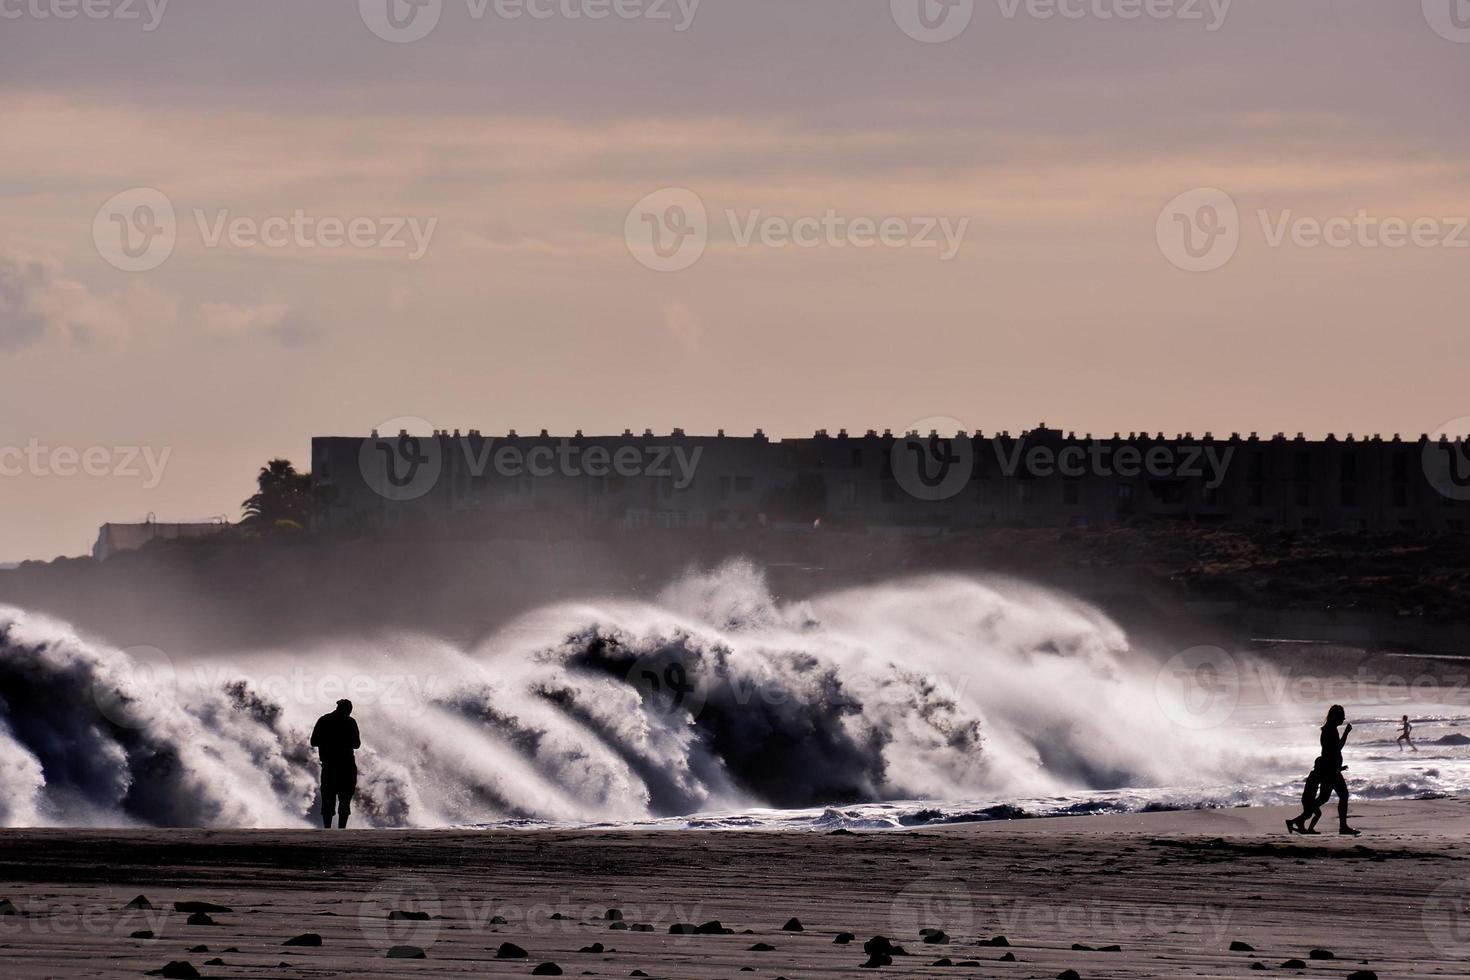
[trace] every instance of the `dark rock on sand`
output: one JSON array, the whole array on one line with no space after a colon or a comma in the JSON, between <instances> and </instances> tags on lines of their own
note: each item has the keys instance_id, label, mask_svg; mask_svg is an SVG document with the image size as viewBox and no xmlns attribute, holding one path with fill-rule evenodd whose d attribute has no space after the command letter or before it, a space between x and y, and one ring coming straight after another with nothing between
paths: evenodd
<instances>
[{"instance_id":1,"label":"dark rock on sand","mask_svg":"<svg viewBox=\"0 0 1470 980\"><path fill-rule=\"evenodd\" d=\"M675 935L691 935L696 934L698 927L690 923L677 923L670 926L668 932Z\"/></svg>"},{"instance_id":2,"label":"dark rock on sand","mask_svg":"<svg viewBox=\"0 0 1470 980\"><path fill-rule=\"evenodd\" d=\"M982 939L978 941L978 945L1005 948L1011 946L1004 934L989 940Z\"/></svg>"},{"instance_id":3,"label":"dark rock on sand","mask_svg":"<svg viewBox=\"0 0 1470 980\"><path fill-rule=\"evenodd\" d=\"M1013 953L1007 952L999 958L999 961L1004 962L1015 962L1016 958Z\"/></svg>"},{"instance_id":4,"label":"dark rock on sand","mask_svg":"<svg viewBox=\"0 0 1470 980\"><path fill-rule=\"evenodd\" d=\"M1072 951L1095 951L1093 947L1078 943L1074 943L1070 946Z\"/></svg>"},{"instance_id":5,"label":"dark rock on sand","mask_svg":"<svg viewBox=\"0 0 1470 980\"><path fill-rule=\"evenodd\" d=\"M1308 954L1308 960L1328 960L1335 959L1335 954L1331 951L1324 949L1311 949Z\"/></svg>"},{"instance_id":6,"label":"dark rock on sand","mask_svg":"<svg viewBox=\"0 0 1470 980\"><path fill-rule=\"evenodd\" d=\"M131 933L129 938L134 939L154 939L154 933L150 930L140 930Z\"/></svg>"},{"instance_id":7,"label":"dark rock on sand","mask_svg":"<svg viewBox=\"0 0 1470 980\"><path fill-rule=\"evenodd\" d=\"M401 910L391 910L388 914L388 919L396 921L400 920L413 921L426 921L430 920L430 914L423 911Z\"/></svg>"},{"instance_id":8,"label":"dark rock on sand","mask_svg":"<svg viewBox=\"0 0 1470 980\"><path fill-rule=\"evenodd\" d=\"M224 959L217 957L205 961L204 965L211 966L217 966L226 965Z\"/></svg>"},{"instance_id":9,"label":"dark rock on sand","mask_svg":"<svg viewBox=\"0 0 1470 980\"><path fill-rule=\"evenodd\" d=\"M1078 972L1068 968L1057 975L1057 980L1080 980L1080 976Z\"/></svg>"},{"instance_id":10,"label":"dark rock on sand","mask_svg":"<svg viewBox=\"0 0 1470 980\"><path fill-rule=\"evenodd\" d=\"M605 948L603 944L599 942L595 942L587 946L582 947L578 952L587 953L601 953L605 952Z\"/></svg>"},{"instance_id":11,"label":"dark rock on sand","mask_svg":"<svg viewBox=\"0 0 1470 980\"><path fill-rule=\"evenodd\" d=\"M1122 946L1115 944L1103 946L1098 948L1098 952L1115 953L1122 952Z\"/></svg>"},{"instance_id":12,"label":"dark rock on sand","mask_svg":"<svg viewBox=\"0 0 1470 980\"><path fill-rule=\"evenodd\" d=\"M549 975L558 976L563 974L563 970L556 964L552 962L538 964L532 971L532 975Z\"/></svg>"},{"instance_id":13,"label":"dark rock on sand","mask_svg":"<svg viewBox=\"0 0 1470 980\"><path fill-rule=\"evenodd\" d=\"M203 944L191 947L188 951L192 953L205 953L210 951L208 946Z\"/></svg>"},{"instance_id":14,"label":"dark rock on sand","mask_svg":"<svg viewBox=\"0 0 1470 980\"><path fill-rule=\"evenodd\" d=\"M16 916L22 914L15 904L9 898L0 900L0 916Z\"/></svg>"},{"instance_id":15,"label":"dark rock on sand","mask_svg":"<svg viewBox=\"0 0 1470 980\"><path fill-rule=\"evenodd\" d=\"M651 924L639 923L630 926L630 931L637 932L653 932L654 928Z\"/></svg>"},{"instance_id":16,"label":"dark rock on sand","mask_svg":"<svg viewBox=\"0 0 1470 980\"><path fill-rule=\"evenodd\" d=\"M792 917L781 927L782 931L795 932L803 932L804 928L798 918Z\"/></svg>"},{"instance_id":17,"label":"dark rock on sand","mask_svg":"<svg viewBox=\"0 0 1470 980\"><path fill-rule=\"evenodd\" d=\"M528 954L526 950L514 943L507 942L501 944L495 955L495 959L522 959L527 958Z\"/></svg>"},{"instance_id":18,"label":"dark rock on sand","mask_svg":"<svg viewBox=\"0 0 1470 980\"><path fill-rule=\"evenodd\" d=\"M616 908L609 908L604 917L605 919L615 921L621 921L624 917L622 911Z\"/></svg>"},{"instance_id":19,"label":"dark rock on sand","mask_svg":"<svg viewBox=\"0 0 1470 980\"><path fill-rule=\"evenodd\" d=\"M491 917L490 924L493 925L507 925L508 921L505 917L498 915Z\"/></svg>"},{"instance_id":20,"label":"dark rock on sand","mask_svg":"<svg viewBox=\"0 0 1470 980\"><path fill-rule=\"evenodd\" d=\"M734 933L733 929L725 928L719 920L712 920L696 926L695 933L701 935L730 935Z\"/></svg>"},{"instance_id":21,"label":"dark rock on sand","mask_svg":"<svg viewBox=\"0 0 1470 980\"><path fill-rule=\"evenodd\" d=\"M426 958L426 954L424 950L416 946L408 945L397 945L387 950L386 958L422 959Z\"/></svg>"},{"instance_id":22,"label":"dark rock on sand","mask_svg":"<svg viewBox=\"0 0 1470 980\"><path fill-rule=\"evenodd\" d=\"M1355 971L1347 977L1347 980L1378 980L1376 972L1369 970Z\"/></svg>"},{"instance_id":23,"label":"dark rock on sand","mask_svg":"<svg viewBox=\"0 0 1470 980\"><path fill-rule=\"evenodd\" d=\"M1229 946L1229 951L1251 952L1255 952L1255 948L1250 944L1240 941L1232 941Z\"/></svg>"},{"instance_id":24,"label":"dark rock on sand","mask_svg":"<svg viewBox=\"0 0 1470 980\"><path fill-rule=\"evenodd\" d=\"M619 920L609 923L609 930L628 930L630 927L626 922Z\"/></svg>"},{"instance_id":25,"label":"dark rock on sand","mask_svg":"<svg viewBox=\"0 0 1470 980\"><path fill-rule=\"evenodd\" d=\"M284 941L282 945L287 946L314 947L320 947L323 943L322 938L319 934L311 933L305 933Z\"/></svg>"},{"instance_id":26,"label":"dark rock on sand","mask_svg":"<svg viewBox=\"0 0 1470 980\"><path fill-rule=\"evenodd\" d=\"M202 911L198 911L189 915L185 924L192 926L212 926L217 924L210 915Z\"/></svg>"},{"instance_id":27,"label":"dark rock on sand","mask_svg":"<svg viewBox=\"0 0 1470 980\"><path fill-rule=\"evenodd\" d=\"M833 944L844 945L850 943L855 940L855 935L848 932L839 932L833 940Z\"/></svg>"},{"instance_id":28,"label":"dark rock on sand","mask_svg":"<svg viewBox=\"0 0 1470 980\"><path fill-rule=\"evenodd\" d=\"M199 980L200 975L189 961L171 961L159 970L150 971L149 975L161 976L170 980Z\"/></svg>"},{"instance_id":29,"label":"dark rock on sand","mask_svg":"<svg viewBox=\"0 0 1470 980\"><path fill-rule=\"evenodd\" d=\"M757 943L749 947L749 951L758 951L763 952L774 951L777 947L766 943Z\"/></svg>"},{"instance_id":30,"label":"dark rock on sand","mask_svg":"<svg viewBox=\"0 0 1470 980\"><path fill-rule=\"evenodd\" d=\"M937 929L927 928L920 931L923 942L930 944L946 944L950 942L950 938L943 930Z\"/></svg>"},{"instance_id":31,"label":"dark rock on sand","mask_svg":"<svg viewBox=\"0 0 1470 980\"><path fill-rule=\"evenodd\" d=\"M1292 958L1282 963L1280 968L1285 969L1305 969L1307 964L1300 959Z\"/></svg>"},{"instance_id":32,"label":"dark rock on sand","mask_svg":"<svg viewBox=\"0 0 1470 980\"><path fill-rule=\"evenodd\" d=\"M197 901L188 901L184 902L174 902L175 911L187 913L228 913L233 911L230 907Z\"/></svg>"},{"instance_id":33,"label":"dark rock on sand","mask_svg":"<svg viewBox=\"0 0 1470 980\"><path fill-rule=\"evenodd\" d=\"M950 967L954 965L953 961L949 958L945 957L937 960L930 964L933 967Z\"/></svg>"},{"instance_id":34,"label":"dark rock on sand","mask_svg":"<svg viewBox=\"0 0 1470 980\"><path fill-rule=\"evenodd\" d=\"M150 910L154 908L153 904L145 896L140 894L125 905L124 908L130 910Z\"/></svg>"}]
</instances>

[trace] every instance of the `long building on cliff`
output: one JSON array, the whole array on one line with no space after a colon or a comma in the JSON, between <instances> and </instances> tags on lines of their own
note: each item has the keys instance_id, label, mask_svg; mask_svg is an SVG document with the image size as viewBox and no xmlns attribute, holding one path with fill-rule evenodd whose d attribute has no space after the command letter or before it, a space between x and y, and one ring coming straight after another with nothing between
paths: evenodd
<instances>
[{"instance_id":1,"label":"long building on cliff","mask_svg":"<svg viewBox=\"0 0 1470 980\"><path fill-rule=\"evenodd\" d=\"M312 439L312 477L329 500L320 519L321 527L492 534L539 527L624 529L675 528L881 529L919 534L992 526L1091 527L1169 520L1211 525L1334 530L1464 533L1470 525L1470 444L1462 437L1326 437L1116 434L1101 438L1044 427L1018 433L817 433L808 438L769 439L760 430L751 436L633 433L605 436L429 431Z\"/></svg>"}]
</instances>

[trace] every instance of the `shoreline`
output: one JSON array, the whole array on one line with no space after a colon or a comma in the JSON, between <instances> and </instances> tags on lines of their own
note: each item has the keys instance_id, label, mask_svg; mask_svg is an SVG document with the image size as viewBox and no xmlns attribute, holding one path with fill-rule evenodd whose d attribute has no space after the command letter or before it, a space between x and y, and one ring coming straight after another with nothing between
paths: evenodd
<instances>
[{"instance_id":1,"label":"shoreline","mask_svg":"<svg viewBox=\"0 0 1470 980\"><path fill-rule=\"evenodd\" d=\"M1353 813L1362 838L1286 836L1282 823L1292 808L1258 807L989 821L870 832L675 830L0 830L0 886L19 914L0 916L0 949L9 976L24 977L135 976L186 960L203 976L527 976L541 962L554 962L567 974L715 979L751 966L758 976L865 976L863 942L880 934L908 948L878 973L923 974L944 959L990 977L1053 977L1070 968L1083 977L1237 976L1257 961L1273 976L1292 958L1311 963L1312 975L1345 977L1363 969L1394 977L1451 976L1470 954L1470 798L1357 803ZM189 925L174 901L228 906L210 925ZM669 926L714 921L731 934L671 935ZM386 958L392 945L417 945L425 960ZM611 907L650 932L621 929L604 915ZM304 932L322 936L320 948L281 945ZM527 950L526 959L495 959L502 942ZM924 943L921 928L944 929L948 943ZM1308 961L1311 948L1334 952L1332 961ZM125 909L141 893L155 909ZM782 930L792 916L801 920L802 933ZM389 921L390 911L429 914ZM852 944L833 943L841 931L855 934ZM987 944L1002 934L1009 947Z\"/></svg>"}]
</instances>

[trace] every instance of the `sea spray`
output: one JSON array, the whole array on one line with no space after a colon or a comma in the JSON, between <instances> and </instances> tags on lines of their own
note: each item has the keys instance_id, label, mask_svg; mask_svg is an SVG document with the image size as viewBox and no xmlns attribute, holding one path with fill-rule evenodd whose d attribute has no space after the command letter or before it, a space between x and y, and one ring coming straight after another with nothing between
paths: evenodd
<instances>
[{"instance_id":1,"label":"sea spray","mask_svg":"<svg viewBox=\"0 0 1470 980\"><path fill-rule=\"evenodd\" d=\"M535 611L468 651L432 638L397 635L231 657L227 665L202 653L174 651L142 672L128 652L85 640L60 623L17 610L0 610L0 816L7 825L146 824L260 827L305 825L316 802L316 762L306 740L313 722L338 697L353 697L364 739L355 812L369 825L426 827L530 821L623 822L718 811L870 804L898 800L957 801L1228 782L1241 762L1208 733L1177 732L1160 709L1156 660L1130 650L1124 633L1093 608L1056 594L1009 581L938 575L837 592L792 605L773 601L758 568L737 562L682 577L653 602L603 601L559 604Z\"/></svg>"}]
</instances>

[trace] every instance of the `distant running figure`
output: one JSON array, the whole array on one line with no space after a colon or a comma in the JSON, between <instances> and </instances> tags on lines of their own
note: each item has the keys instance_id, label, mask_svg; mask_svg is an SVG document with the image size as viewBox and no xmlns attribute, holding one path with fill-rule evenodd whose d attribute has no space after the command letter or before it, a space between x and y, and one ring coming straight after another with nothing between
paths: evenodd
<instances>
[{"instance_id":1,"label":"distant running figure","mask_svg":"<svg viewBox=\"0 0 1470 980\"><path fill-rule=\"evenodd\" d=\"M1396 740L1400 751L1402 752L1405 742L1413 751L1418 752L1417 747L1412 739L1412 726L1407 715L1403 715L1401 722L1401 730Z\"/></svg>"},{"instance_id":2,"label":"distant running figure","mask_svg":"<svg viewBox=\"0 0 1470 980\"><path fill-rule=\"evenodd\" d=\"M318 748L321 767L322 820L324 828L331 828L335 803L339 829L346 827L350 811L350 804L356 788L357 772L354 753L361 745L357 722L351 717L352 705L350 700L338 700L336 710L319 718L311 735L311 745Z\"/></svg>"},{"instance_id":3,"label":"distant running figure","mask_svg":"<svg viewBox=\"0 0 1470 980\"><path fill-rule=\"evenodd\" d=\"M1321 817L1322 807L1328 796L1322 792L1324 782L1321 769L1323 760L1319 756L1314 762L1313 768L1306 778L1302 796L1303 813L1299 816L1285 821L1289 833L1297 833L1307 835L1317 835L1315 828Z\"/></svg>"},{"instance_id":4,"label":"distant running figure","mask_svg":"<svg viewBox=\"0 0 1470 980\"><path fill-rule=\"evenodd\" d=\"M1345 722L1345 709L1340 705L1332 705L1320 732L1321 754L1321 764L1317 768L1322 780L1322 803L1326 801L1333 792L1338 795L1339 831L1341 835L1357 836L1361 833L1348 825L1348 789L1342 773L1344 768L1342 750L1353 727L1349 722L1339 737L1337 728Z\"/></svg>"}]
</instances>

